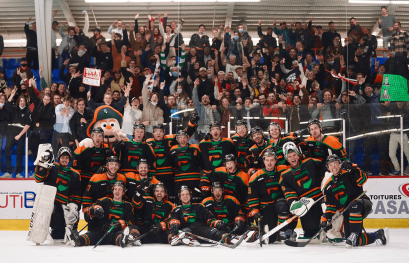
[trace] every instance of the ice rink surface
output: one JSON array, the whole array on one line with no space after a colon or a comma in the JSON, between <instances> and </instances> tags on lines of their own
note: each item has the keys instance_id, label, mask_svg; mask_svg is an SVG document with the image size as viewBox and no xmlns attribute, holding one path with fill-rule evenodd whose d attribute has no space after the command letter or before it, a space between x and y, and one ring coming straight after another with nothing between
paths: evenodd
<instances>
[{"instance_id":1,"label":"ice rink surface","mask_svg":"<svg viewBox=\"0 0 409 263\"><path fill-rule=\"evenodd\" d=\"M234 250L222 246L214 247L190 247L181 245L176 247L162 244L144 244L140 247L132 247L122 248L114 246L102 246L97 251L93 251L91 247L82 247L76 248L62 244L37 246L33 243L26 241L27 231L0 231L0 262L5 263L15 262L56 263L74 263L93 262L103 263L107 262L118 263L138 262L154 263L159 262L163 263L176 262L190 263L203 262L209 263L213 262L234 263L295 262L312 262L317 263L324 262L329 263L338 262L349 263L356 262L371 263L378 262L383 263L398 262L409 263L409 229L390 229L390 243L386 246L379 246L372 244L368 246L351 249L346 249L344 244L338 244L334 246L328 243L308 245L302 248L296 248L277 243L259 248L248 248L244 242Z\"/></svg>"}]
</instances>

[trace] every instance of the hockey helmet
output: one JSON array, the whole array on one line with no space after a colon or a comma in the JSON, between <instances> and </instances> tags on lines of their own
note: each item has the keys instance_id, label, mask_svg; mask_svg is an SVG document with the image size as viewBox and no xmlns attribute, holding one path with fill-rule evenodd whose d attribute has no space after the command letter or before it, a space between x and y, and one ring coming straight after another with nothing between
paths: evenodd
<instances>
[{"instance_id":1,"label":"hockey helmet","mask_svg":"<svg viewBox=\"0 0 409 263\"><path fill-rule=\"evenodd\" d=\"M340 158L335 154L332 154L330 155L326 158L326 164L328 165L330 163L335 162L333 161L338 161L341 166L341 162L342 163Z\"/></svg>"},{"instance_id":2,"label":"hockey helmet","mask_svg":"<svg viewBox=\"0 0 409 263\"><path fill-rule=\"evenodd\" d=\"M223 160L224 164L225 164L230 161L235 161L233 162L237 163L237 159L234 154L229 154L225 155L225 156Z\"/></svg>"},{"instance_id":3,"label":"hockey helmet","mask_svg":"<svg viewBox=\"0 0 409 263\"><path fill-rule=\"evenodd\" d=\"M112 186L112 190L114 190L114 187L117 186L121 186L123 188L124 194L127 190L125 183L121 180L117 180Z\"/></svg>"},{"instance_id":4,"label":"hockey helmet","mask_svg":"<svg viewBox=\"0 0 409 263\"><path fill-rule=\"evenodd\" d=\"M318 119L314 118L315 119L311 119L308 121L307 128L308 132L310 132L310 127L312 124L316 124L318 125L320 129L322 129L322 125L320 121Z\"/></svg>"},{"instance_id":5,"label":"hockey helmet","mask_svg":"<svg viewBox=\"0 0 409 263\"><path fill-rule=\"evenodd\" d=\"M209 130L210 130L214 127L219 127L217 128L221 129L221 124L219 122L215 121L209 125Z\"/></svg>"},{"instance_id":6,"label":"hockey helmet","mask_svg":"<svg viewBox=\"0 0 409 263\"><path fill-rule=\"evenodd\" d=\"M271 122L268 127L268 132L269 134L271 129L274 125L275 126L279 129L279 133L281 134L281 127L279 123L275 122Z\"/></svg>"},{"instance_id":7,"label":"hockey helmet","mask_svg":"<svg viewBox=\"0 0 409 263\"><path fill-rule=\"evenodd\" d=\"M180 197L182 191L187 190L188 190L191 196L192 196L192 191L188 186L184 185L183 184L178 192L178 197Z\"/></svg>"},{"instance_id":8,"label":"hockey helmet","mask_svg":"<svg viewBox=\"0 0 409 263\"><path fill-rule=\"evenodd\" d=\"M118 157L114 156L109 156L111 157L107 157L106 161L106 165L107 164L111 162L115 162L119 164L119 160Z\"/></svg>"},{"instance_id":9,"label":"hockey helmet","mask_svg":"<svg viewBox=\"0 0 409 263\"><path fill-rule=\"evenodd\" d=\"M176 134L176 139L177 141L179 136L184 136L189 137L186 131L184 130L179 130Z\"/></svg>"},{"instance_id":10,"label":"hockey helmet","mask_svg":"<svg viewBox=\"0 0 409 263\"><path fill-rule=\"evenodd\" d=\"M285 143L283 147L283 152L286 160L288 155L288 154L292 152L296 152L298 156L299 154L300 156L300 152L296 145L292 142L289 142Z\"/></svg>"},{"instance_id":11,"label":"hockey helmet","mask_svg":"<svg viewBox=\"0 0 409 263\"><path fill-rule=\"evenodd\" d=\"M160 182L158 183L154 186L153 191L154 191L159 188L163 188L166 194L167 192L165 185L164 186L163 182Z\"/></svg>"},{"instance_id":12,"label":"hockey helmet","mask_svg":"<svg viewBox=\"0 0 409 263\"><path fill-rule=\"evenodd\" d=\"M71 151L68 147L62 147L58 150L57 154L57 158L58 162L60 161L60 157L63 155L68 155L70 159L71 162L72 158Z\"/></svg>"},{"instance_id":13,"label":"hockey helmet","mask_svg":"<svg viewBox=\"0 0 409 263\"><path fill-rule=\"evenodd\" d=\"M213 181L211 188L211 189L213 193L213 189L219 188L224 189L224 187L222 183L218 181L214 182Z\"/></svg>"},{"instance_id":14,"label":"hockey helmet","mask_svg":"<svg viewBox=\"0 0 409 263\"><path fill-rule=\"evenodd\" d=\"M266 148L263 153L262 156L263 162L265 158L269 156L271 156L275 158L275 160L279 160L278 159L276 152L272 149L274 148Z\"/></svg>"},{"instance_id":15,"label":"hockey helmet","mask_svg":"<svg viewBox=\"0 0 409 263\"><path fill-rule=\"evenodd\" d=\"M252 128L250 134L250 136L251 138L254 134L259 133L264 136L263 131L259 126L256 126Z\"/></svg>"},{"instance_id":16,"label":"hockey helmet","mask_svg":"<svg viewBox=\"0 0 409 263\"><path fill-rule=\"evenodd\" d=\"M146 131L145 125L141 123L135 123L133 126L133 133L134 133L136 129L144 129L142 130Z\"/></svg>"},{"instance_id":17,"label":"hockey helmet","mask_svg":"<svg viewBox=\"0 0 409 263\"><path fill-rule=\"evenodd\" d=\"M153 131L154 133L155 129L159 129L163 130L164 133L165 131L165 129L163 124L155 124L153 127Z\"/></svg>"},{"instance_id":18,"label":"hockey helmet","mask_svg":"<svg viewBox=\"0 0 409 263\"><path fill-rule=\"evenodd\" d=\"M91 136L91 137L95 136L93 135L98 133L102 134L103 138L104 136L104 132L102 128L100 127L95 127L92 129Z\"/></svg>"},{"instance_id":19,"label":"hockey helmet","mask_svg":"<svg viewBox=\"0 0 409 263\"><path fill-rule=\"evenodd\" d=\"M243 125L247 128L245 129L248 129L248 124L245 120L241 119L243 120L238 120L236 123L236 129L237 131L237 127Z\"/></svg>"}]
</instances>

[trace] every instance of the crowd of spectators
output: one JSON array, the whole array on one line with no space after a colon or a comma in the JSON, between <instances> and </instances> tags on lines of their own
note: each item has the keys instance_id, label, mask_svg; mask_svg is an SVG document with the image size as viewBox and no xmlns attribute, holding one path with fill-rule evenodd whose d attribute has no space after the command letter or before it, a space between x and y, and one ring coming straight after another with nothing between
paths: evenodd
<instances>
[{"instance_id":1,"label":"crowd of spectators","mask_svg":"<svg viewBox=\"0 0 409 263\"><path fill-rule=\"evenodd\" d=\"M198 32L192 35L188 44L183 42L183 20L169 22L167 12L156 20L149 16L145 21L135 15L135 22L128 27L120 20L115 21L108 30L112 40L108 41L102 36L99 28L92 29L92 37L88 36L88 21L83 29L76 27L65 28L66 21L58 29L58 21L53 21L53 32L57 30L62 39L61 43L57 48L55 36L52 40L57 53L60 83L45 83L40 67L41 87L36 86L31 69L38 69L38 49L35 24L28 19L24 27L27 38L27 54L11 78L12 86L8 88L4 72L0 71L0 144L6 138L5 158L7 169L3 178L11 177L11 149L17 144L17 161L15 174L20 178L25 132L29 137L29 148L35 159L38 143L51 143L55 154L59 146L75 147L86 137L87 126L92 121L94 109L102 105L109 105L124 114L122 129L132 139L132 125L138 121L147 127L148 136L152 136L152 125L172 122L172 127L166 128L174 133L179 126L187 123L189 112L171 115L182 110L195 109L200 117L198 128L190 142L197 143L209 132L208 124L218 120L224 127L223 136L228 137L227 125L239 119L246 119L249 127L259 126L266 130L270 121L279 122L283 131L287 120L289 133L305 128L306 121L312 118L323 120L324 133L333 133L342 140L343 134L347 138L365 133L400 128L399 118L377 118L386 115L404 115L404 129L409 123L409 102L383 102L379 100L384 73L399 74L408 79L408 61L409 35L401 29L401 24L383 8L378 22L383 34L386 61L381 65L378 61L371 69L371 57L376 57L377 39L354 18L350 18L350 28L343 44L335 23L330 21L325 25L315 24L313 17L304 26L301 22L264 25L260 19L258 26L259 43L254 42L242 24L232 28L228 26L208 29L204 24L198 25ZM396 156L396 151L400 142L400 132L363 136L363 162L354 159L360 146L357 139L350 139L345 146L352 161L363 165L363 169L371 174L372 155L378 152L380 163L378 174L400 174L400 166ZM102 79L99 87L82 85L83 72L85 67L94 67L102 70ZM408 136L404 134L404 153L409 157ZM344 118L346 126L343 132L341 122L332 119ZM91 58L95 58L95 63L91 66Z\"/></svg>"}]
</instances>

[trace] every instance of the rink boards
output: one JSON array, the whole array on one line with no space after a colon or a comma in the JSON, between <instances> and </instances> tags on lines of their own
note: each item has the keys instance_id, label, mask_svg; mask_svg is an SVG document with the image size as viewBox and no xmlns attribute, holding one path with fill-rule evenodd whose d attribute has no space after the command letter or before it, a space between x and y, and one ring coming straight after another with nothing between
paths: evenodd
<instances>
[{"instance_id":1,"label":"rink boards","mask_svg":"<svg viewBox=\"0 0 409 263\"><path fill-rule=\"evenodd\" d=\"M391 228L409 228L409 177L404 177L398 176L394 177L390 176L380 177L370 177L364 187L371 186L375 180L379 182L368 191L368 197L373 201L373 208L370 214L364 222L364 228L381 228L387 226ZM37 185L33 179L2 179L0 185L0 230L28 230L30 218L35 196ZM86 224L84 220L80 220L80 227Z\"/></svg>"}]
</instances>

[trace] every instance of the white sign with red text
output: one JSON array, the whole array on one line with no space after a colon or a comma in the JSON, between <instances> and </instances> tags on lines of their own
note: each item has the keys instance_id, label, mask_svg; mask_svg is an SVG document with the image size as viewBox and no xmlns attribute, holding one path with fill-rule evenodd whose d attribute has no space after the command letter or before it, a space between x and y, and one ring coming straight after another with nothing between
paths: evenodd
<instances>
[{"instance_id":1,"label":"white sign with red text","mask_svg":"<svg viewBox=\"0 0 409 263\"><path fill-rule=\"evenodd\" d=\"M95 86L99 87L100 86L101 74L101 70L99 69L90 68L86 68L84 69L83 78L83 84L89 85L91 86Z\"/></svg>"}]
</instances>

